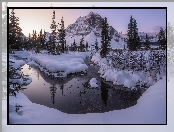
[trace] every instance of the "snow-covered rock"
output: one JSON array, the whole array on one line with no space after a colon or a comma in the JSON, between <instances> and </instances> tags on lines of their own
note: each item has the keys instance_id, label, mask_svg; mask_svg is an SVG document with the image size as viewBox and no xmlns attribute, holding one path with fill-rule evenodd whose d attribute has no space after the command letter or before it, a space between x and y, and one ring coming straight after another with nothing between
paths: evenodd
<instances>
[{"instance_id":1,"label":"snow-covered rock","mask_svg":"<svg viewBox=\"0 0 174 132\"><path fill-rule=\"evenodd\" d=\"M93 87L98 87L98 86L96 78L92 78L89 83L90 83L90 86Z\"/></svg>"}]
</instances>

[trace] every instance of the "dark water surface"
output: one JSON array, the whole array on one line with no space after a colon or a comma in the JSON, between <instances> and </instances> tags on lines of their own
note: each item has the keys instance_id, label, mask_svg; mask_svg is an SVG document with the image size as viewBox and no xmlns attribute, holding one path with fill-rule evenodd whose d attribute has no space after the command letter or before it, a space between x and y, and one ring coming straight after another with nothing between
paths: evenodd
<instances>
[{"instance_id":1,"label":"dark water surface","mask_svg":"<svg viewBox=\"0 0 174 132\"><path fill-rule=\"evenodd\" d=\"M99 68L97 65L92 65L88 67L88 73L85 75L71 75L73 76L63 78L63 80L49 77L43 72L38 69L38 68L33 66L31 67L26 64L22 68L23 75L28 75L32 78L32 82L28 85L26 90L22 91L29 99L31 102L43 105L52 108L54 108L65 113L72 114L98 113L102 113L115 110L119 110L127 108L136 104L137 100L141 95L141 91L124 91L122 86L118 86L113 88L107 85L102 81L98 72ZM88 81L92 78L96 78L98 82L99 88L92 88L88 87ZM86 64L90 64L90 57L84 60Z\"/></svg>"}]
</instances>

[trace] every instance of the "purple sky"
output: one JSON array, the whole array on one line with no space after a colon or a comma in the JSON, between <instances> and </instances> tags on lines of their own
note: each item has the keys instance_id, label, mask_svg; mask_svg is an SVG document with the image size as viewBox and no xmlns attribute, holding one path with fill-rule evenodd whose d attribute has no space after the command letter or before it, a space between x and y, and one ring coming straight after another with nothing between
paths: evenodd
<instances>
[{"instance_id":1,"label":"purple sky","mask_svg":"<svg viewBox=\"0 0 174 132\"><path fill-rule=\"evenodd\" d=\"M127 32L128 25L130 18L131 15L136 19L138 28L138 31L143 32L158 32L160 27L166 28L166 10L164 9L55 9L56 13L56 23L60 22L62 15L64 18L65 23L65 27L66 27L70 24L74 23L78 17L88 15L90 11L94 11L92 12L97 13L103 17L107 17L109 25L113 26L117 31L125 33ZM44 30L50 32L50 25L52 21L51 17L52 15L53 9L15 9L16 16L19 17L20 23L21 28L23 29L23 33L28 36L29 32L31 34L33 29L37 31L38 33L41 29L46 29Z\"/></svg>"}]
</instances>

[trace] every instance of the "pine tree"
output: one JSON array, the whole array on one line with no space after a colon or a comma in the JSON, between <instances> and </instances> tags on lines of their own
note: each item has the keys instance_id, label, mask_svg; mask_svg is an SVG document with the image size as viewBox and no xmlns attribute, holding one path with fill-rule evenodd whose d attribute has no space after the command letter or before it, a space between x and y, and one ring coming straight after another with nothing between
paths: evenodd
<instances>
[{"instance_id":1,"label":"pine tree","mask_svg":"<svg viewBox=\"0 0 174 132\"><path fill-rule=\"evenodd\" d=\"M31 48L31 34L29 33L26 46L26 50L30 50Z\"/></svg>"},{"instance_id":2,"label":"pine tree","mask_svg":"<svg viewBox=\"0 0 174 132\"><path fill-rule=\"evenodd\" d=\"M39 37L40 41L40 51L42 49L44 42L44 36L42 32L42 30L41 28L40 35L40 39Z\"/></svg>"},{"instance_id":3,"label":"pine tree","mask_svg":"<svg viewBox=\"0 0 174 132\"><path fill-rule=\"evenodd\" d=\"M98 42L96 38L95 47L96 51L98 51L99 47L98 46Z\"/></svg>"},{"instance_id":4,"label":"pine tree","mask_svg":"<svg viewBox=\"0 0 174 132\"><path fill-rule=\"evenodd\" d=\"M86 40L86 51L88 51L88 42Z\"/></svg>"},{"instance_id":5,"label":"pine tree","mask_svg":"<svg viewBox=\"0 0 174 132\"><path fill-rule=\"evenodd\" d=\"M109 35L108 28L107 18L105 17L102 21L102 25L101 38L101 42L102 46L101 44L101 50L100 54L102 58L107 57L105 56L109 53L110 49L110 41L111 39Z\"/></svg>"},{"instance_id":6,"label":"pine tree","mask_svg":"<svg viewBox=\"0 0 174 132\"><path fill-rule=\"evenodd\" d=\"M36 43L37 39L37 35L36 31L33 30L32 39L32 49L35 50L36 49L37 41Z\"/></svg>"},{"instance_id":7,"label":"pine tree","mask_svg":"<svg viewBox=\"0 0 174 132\"><path fill-rule=\"evenodd\" d=\"M150 49L150 43L148 35L146 33L146 38L144 43L145 49Z\"/></svg>"},{"instance_id":8,"label":"pine tree","mask_svg":"<svg viewBox=\"0 0 174 132\"><path fill-rule=\"evenodd\" d=\"M63 18L62 16L61 23L62 24L58 24L61 26L59 30L58 29L59 37L59 42L61 46L61 50L63 54L65 50L65 30Z\"/></svg>"},{"instance_id":9,"label":"pine tree","mask_svg":"<svg viewBox=\"0 0 174 132\"><path fill-rule=\"evenodd\" d=\"M164 32L163 28L160 28L160 30L158 36L158 41L160 46L158 46L162 49L166 49L166 44L165 31Z\"/></svg>"},{"instance_id":10,"label":"pine tree","mask_svg":"<svg viewBox=\"0 0 174 132\"><path fill-rule=\"evenodd\" d=\"M53 11L52 23L50 27L50 28L52 31L52 33L50 35L49 42L50 40L49 45L50 43L49 47L50 45L49 49L51 53L52 54L54 55L58 54L59 51L56 50L58 50L57 47L58 43L57 45L56 39L57 31L56 33L57 27L55 20L55 11Z\"/></svg>"},{"instance_id":11,"label":"pine tree","mask_svg":"<svg viewBox=\"0 0 174 132\"><path fill-rule=\"evenodd\" d=\"M73 51L76 51L77 50L77 46L74 38L74 41L72 45L73 49Z\"/></svg>"},{"instance_id":12,"label":"pine tree","mask_svg":"<svg viewBox=\"0 0 174 132\"><path fill-rule=\"evenodd\" d=\"M47 42L45 29L44 28L43 41L43 49L47 50Z\"/></svg>"},{"instance_id":13,"label":"pine tree","mask_svg":"<svg viewBox=\"0 0 174 132\"><path fill-rule=\"evenodd\" d=\"M83 52L85 47L84 42L84 37L82 35L82 39L81 37L79 48L80 48L80 52Z\"/></svg>"},{"instance_id":14,"label":"pine tree","mask_svg":"<svg viewBox=\"0 0 174 132\"><path fill-rule=\"evenodd\" d=\"M140 40L139 36L138 35L138 30L136 21L131 15L130 19L130 23L128 25L128 29L127 33L128 39L126 40L128 49L131 50L137 50L140 46L139 42Z\"/></svg>"},{"instance_id":15,"label":"pine tree","mask_svg":"<svg viewBox=\"0 0 174 132\"><path fill-rule=\"evenodd\" d=\"M20 50L21 48L21 42L22 44L21 40L22 30L19 26L19 18L15 16L15 13L13 8L12 11L9 17L9 49L15 49Z\"/></svg>"},{"instance_id":16,"label":"pine tree","mask_svg":"<svg viewBox=\"0 0 174 132\"><path fill-rule=\"evenodd\" d=\"M36 51L34 52L39 53L40 53L41 49L41 36L38 34L36 42Z\"/></svg>"},{"instance_id":17,"label":"pine tree","mask_svg":"<svg viewBox=\"0 0 174 132\"><path fill-rule=\"evenodd\" d=\"M133 25L133 33L134 39L133 43L134 47L133 45L133 50L138 50L140 47L140 38L138 34L138 30L136 21L134 18Z\"/></svg>"}]
</instances>

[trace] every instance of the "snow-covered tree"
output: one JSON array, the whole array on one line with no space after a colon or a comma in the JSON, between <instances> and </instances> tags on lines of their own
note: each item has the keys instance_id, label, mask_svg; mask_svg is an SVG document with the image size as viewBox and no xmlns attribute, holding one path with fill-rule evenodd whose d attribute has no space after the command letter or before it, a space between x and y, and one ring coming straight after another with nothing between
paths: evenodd
<instances>
[{"instance_id":1,"label":"snow-covered tree","mask_svg":"<svg viewBox=\"0 0 174 132\"><path fill-rule=\"evenodd\" d=\"M109 53L110 49L110 41L111 39L109 35L108 27L107 18L105 17L102 21L102 25L101 38L101 42L102 46L101 44L101 50L100 54L102 58L107 57L105 56Z\"/></svg>"},{"instance_id":2,"label":"snow-covered tree","mask_svg":"<svg viewBox=\"0 0 174 132\"><path fill-rule=\"evenodd\" d=\"M22 30L19 26L19 18L15 16L14 8L13 10L12 8L11 14L9 16L9 49L15 49L20 50L21 48L22 41L21 40Z\"/></svg>"},{"instance_id":3,"label":"snow-covered tree","mask_svg":"<svg viewBox=\"0 0 174 132\"><path fill-rule=\"evenodd\" d=\"M165 36L165 32L162 27L161 29L160 27L160 30L158 36L158 41L161 49L166 49L166 42L167 44Z\"/></svg>"}]
</instances>

